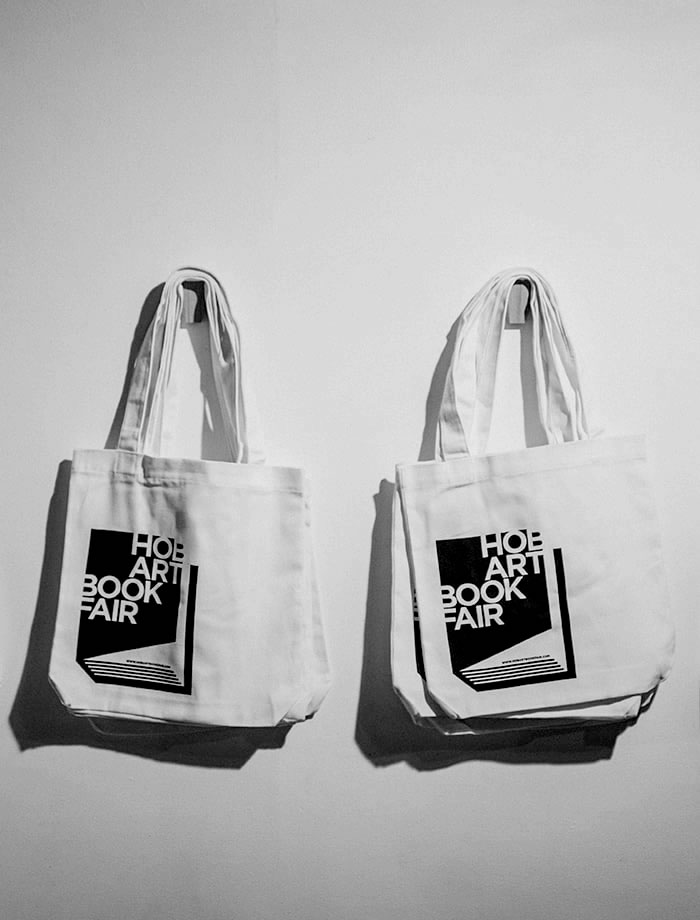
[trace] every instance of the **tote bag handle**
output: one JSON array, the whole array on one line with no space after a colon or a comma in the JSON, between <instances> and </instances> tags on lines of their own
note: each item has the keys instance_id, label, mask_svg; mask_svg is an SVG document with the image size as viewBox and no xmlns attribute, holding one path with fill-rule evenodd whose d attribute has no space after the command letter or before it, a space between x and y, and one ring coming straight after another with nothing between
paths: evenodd
<instances>
[{"instance_id":1,"label":"tote bag handle","mask_svg":"<svg viewBox=\"0 0 700 920\"><path fill-rule=\"evenodd\" d=\"M171 375L176 336L185 304L183 285L187 282L202 282L204 290L204 301L208 323L212 370L226 441L232 462L242 463L263 463L264 458L255 423L246 407L244 398L239 331L222 287L213 275L201 269L183 268L172 273L165 283L159 304L143 341L135 363L117 448L158 456L161 448L165 394Z\"/></svg>"},{"instance_id":2,"label":"tote bag handle","mask_svg":"<svg viewBox=\"0 0 700 920\"><path fill-rule=\"evenodd\" d=\"M500 342L507 315L509 298L514 284L520 281L529 282L530 306L533 322L533 359L539 420L550 444L590 438L582 398L579 374L573 349L563 324L554 293L545 279L533 269L513 268L495 275L466 306L459 319L455 345L447 375L438 419L436 453L442 459L468 454L476 456L485 454L491 422Z\"/></svg>"}]
</instances>

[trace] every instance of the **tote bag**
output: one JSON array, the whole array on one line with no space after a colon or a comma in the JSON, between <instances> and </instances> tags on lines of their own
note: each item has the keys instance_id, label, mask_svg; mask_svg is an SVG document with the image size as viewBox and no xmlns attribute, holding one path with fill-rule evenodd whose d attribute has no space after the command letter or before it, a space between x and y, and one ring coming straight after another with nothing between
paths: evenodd
<instances>
[{"instance_id":1,"label":"tote bag","mask_svg":"<svg viewBox=\"0 0 700 920\"><path fill-rule=\"evenodd\" d=\"M49 677L65 705L75 714L196 725L265 726L307 718L318 707L328 687L329 676L311 542L308 480L300 469L265 466L245 398L238 329L221 286L209 272L185 268L170 276L136 361L116 450L78 450L73 455L58 610ZM214 381L230 462L161 457L165 396L171 374L175 337L183 315L183 284L195 281L203 285Z\"/></svg>"},{"instance_id":2,"label":"tote bag","mask_svg":"<svg viewBox=\"0 0 700 920\"><path fill-rule=\"evenodd\" d=\"M470 735L533 728L548 728L574 726L597 722L621 721L636 718L644 701L640 695L595 704L511 713L492 718L482 717L466 720L451 718L430 695L426 687L419 619L414 599L399 501L395 490L392 508L392 596L391 619L391 659L392 681L395 692L417 725L433 728L445 735Z\"/></svg>"},{"instance_id":3,"label":"tote bag","mask_svg":"<svg viewBox=\"0 0 700 920\"><path fill-rule=\"evenodd\" d=\"M439 415L435 461L398 465L396 473L409 570L414 590L426 687L430 699L451 719L472 719L610 703L648 695L668 673L673 649L673 631L667 615L665 583L655 510L649 487L644 441L642 437L589 438L575 357L550 286L536 271L515 268L493 277L461 314ZM522 279L530 284L534 342L533 355L539 419L548 441L545 446L491 455L485 454L492 410L497 358L511 287Z\"/></svg>"}]
</instances>

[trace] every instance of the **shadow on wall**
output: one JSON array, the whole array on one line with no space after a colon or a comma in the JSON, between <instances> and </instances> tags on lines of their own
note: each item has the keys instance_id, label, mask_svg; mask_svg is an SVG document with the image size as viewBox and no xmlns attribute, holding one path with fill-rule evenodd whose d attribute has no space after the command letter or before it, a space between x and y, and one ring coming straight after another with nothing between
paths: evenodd
<instances>
[{"instance_id":1,"label":"shadow on wall","mask_svg":"<svg viewBox=\"0 0 700 920\"><path fill-rule=\"evenodd\" d=\"M415 725L393 689L391 676L392 520L393 483L383 480L375 497L375 521L372 534L366 612L363 661L355 740L364 755L378 767L404 761L419 770L438 769L469 760L490 760L505 763L582 763L611 758L618 735L631 723L611 723L569 728L516 730L471 736L447 737L432 728ZM547 442L537 411L531 317L520 329L520 373L523 392L523 407L526 444L530 448ZM425 421L419 460L435 459L438 416L447 374L456 343L459 319L451 329L433 376L426 404Z\"/></svg>"},{"instance_id":2,"label":"shadow on wall","mask_svg":"<svg viewBox=\"0 0 700 920\"><path fill-rule=\"evenodd\" d=\"M60 463L48 514L43 562L36 608L23 672L10 716L10 725L21 750L50 745L84 745L178 764L239 769L260 749L282 748L290 726L267 728L181 728L117 720L93 720L74 716L63 706L48 679L49 665L57 612L71 465L67 460ZM159 285L150 292L143 305L132 343L121 396L106 445L110 449L116 445L126 404L133 367L144 337L157 308L163 286ZM206 368L200 364L203 387L208 377ZM203 430L203 450L208 435Z\"/></svg>"}]
</instances>

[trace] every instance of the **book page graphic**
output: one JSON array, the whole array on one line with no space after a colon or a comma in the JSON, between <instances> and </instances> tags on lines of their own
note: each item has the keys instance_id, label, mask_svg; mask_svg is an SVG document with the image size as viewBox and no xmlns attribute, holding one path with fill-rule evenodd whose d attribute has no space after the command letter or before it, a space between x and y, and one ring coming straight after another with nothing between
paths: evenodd
<instances>
[{"instance_id":1,"label":"book page graphic","mask_svg":"<svg viewBox=\"0 0 700 920\"><path fill-rule=\"evenodd\" d=\"M477 691L517 686L547 681L575 678L576 672L562 552L560 548L552 549L550 556L538 531L515 530L471 537L436 541L441 587L441 599L453 673Z\"/></svg>"},{"instance_id":2,"label":"book page graphic","mask_svg":"<svg viewBox=\"0 0 700 920\"><path fill-rule=\"evenodd\" d=\"M184 546L171 538L157 535L92 529L82 590L76 660L95 682L190 694L192 687L192 663L198 566L186 563Z\"/></svg>"}]
</instances>

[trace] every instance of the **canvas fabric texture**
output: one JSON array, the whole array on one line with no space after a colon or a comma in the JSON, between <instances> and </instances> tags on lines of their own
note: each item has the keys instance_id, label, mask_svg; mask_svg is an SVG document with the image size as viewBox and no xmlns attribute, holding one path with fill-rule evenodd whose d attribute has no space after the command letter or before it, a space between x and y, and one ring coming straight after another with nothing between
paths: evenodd
<instances>
[{"instance_id":1,"label":"canvas fabric texture","mask_svg":"<svg viewBox=\"0 0 700 920\"><path fill-rule=\"evenodd\" d=\"M537 271L516 268L494 276L470 302L461 315L439 413L434 460L397 466L393 534L392 666L394 688L415 720L451 734L520 727L635 718L670 669L674 639L667 609L667 595L657 519L649 481L644 438L590 437L575 356L552 290ZM544 446L497 454L487 454L499 346L512 285L523 280L529 285L533 328L533 359L539 419L548 441Z\"/></svg>"},{"instance_id":2,"label":"canvas fabric texture","mask_svg":"<svg viewBox=\"0 0 700 920\"><path fill-rule=\"evenodd\" d=\"M182 269L170 276L136 361L116 450L78 450L73 455L59 600L49 677L64 704L76 715L195 726L272 726L303 720L316 712L329 687L330 677L312 545L309 482L301 469L266 465L243 377L239 332L222 287L212 274L198 269ZM183 319L185 282L202 282L214 380L231 462L163 457L165 395L170 381L175 338Z\"/></svg>"}]
</instances>

